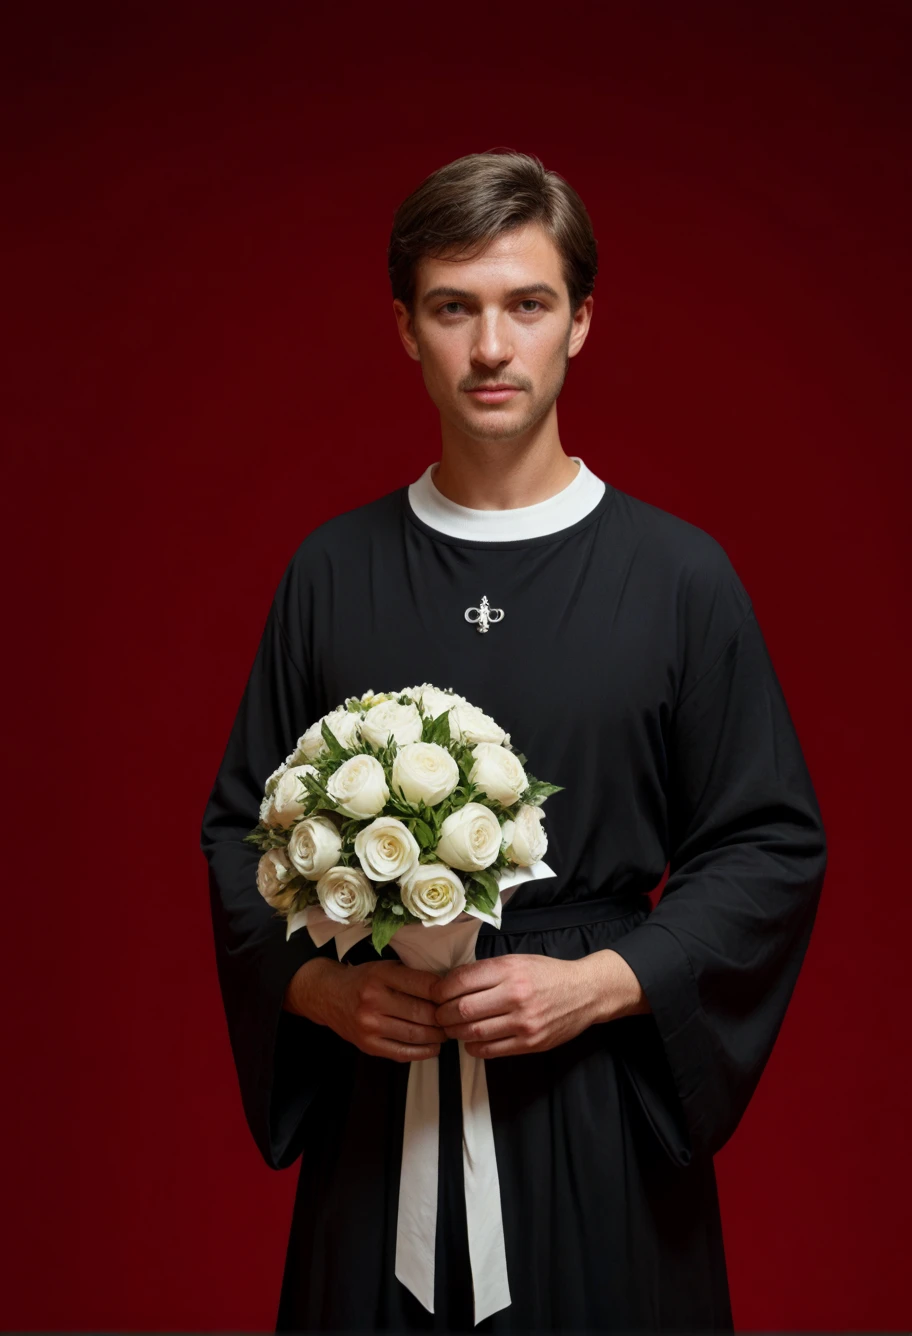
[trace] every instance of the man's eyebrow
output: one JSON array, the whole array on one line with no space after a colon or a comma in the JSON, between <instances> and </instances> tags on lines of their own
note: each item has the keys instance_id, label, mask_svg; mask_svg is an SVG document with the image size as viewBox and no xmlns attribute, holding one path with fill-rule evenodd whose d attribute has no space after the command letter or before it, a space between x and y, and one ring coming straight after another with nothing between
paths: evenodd
<instances>
[{"instance_id":1,"label":"man's eyebrow","mask_svg":"<svg viewBox=\"0 0 912 1336\"><path fill-rule=\"evenodd\" d=\"M547 295L559 301L559 293L549 284L542 282L538 282L513 288L504 294L507 300L523 296L529 296L534 294ZM439 286L430 290L424 295L422 300L426 302L443 297L462 300L477 300L478 294L458 288L446 286Z\"/></svg>"}]
</instances>

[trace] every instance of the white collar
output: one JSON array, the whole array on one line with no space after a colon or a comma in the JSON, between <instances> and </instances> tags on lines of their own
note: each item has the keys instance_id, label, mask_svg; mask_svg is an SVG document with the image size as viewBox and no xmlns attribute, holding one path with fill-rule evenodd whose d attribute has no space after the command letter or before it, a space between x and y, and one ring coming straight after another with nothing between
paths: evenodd
<instances>
[{"instance_id":1,"label":"white collar","mask_svg":"<svg viewBox=\"0 0 912 1336\"><path fill-rule=\"evenodd\" d=\"M527 538L550 534L576 523L600 503L607 485L591 471L580 457L569 456L580 465L576 477L562 490L538 503L521 507L502 509L475 509L456 503L442 494L433 483L433 475L440 461L430 464L418 479L408 486L408 501L416 515L428 525L452 536L495 541Z\"/></svg>"}]
</instances>

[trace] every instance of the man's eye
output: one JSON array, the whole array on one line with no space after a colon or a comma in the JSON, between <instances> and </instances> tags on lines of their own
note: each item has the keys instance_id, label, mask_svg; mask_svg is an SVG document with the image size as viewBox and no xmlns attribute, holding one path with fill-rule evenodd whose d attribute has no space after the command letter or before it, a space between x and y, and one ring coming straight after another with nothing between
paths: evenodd
<instances>
[{"instance_id":1,"label":"man's eye","mask_svg":"<svg viewBox=\"0 0 912 1336\"><path fill-rule=\"evenodd\" d=\"M443 305L440 309L441 312L448 314L455 314L458 312L449 308L461 308L462 303L457 301L452 301Z\"/></svg>"},{"instance_id":2,"label":"man's eye","mask_svg":"<svg viewBox=\"0 0 912 1336\"><path fill-rule=\"evenodd\" d=\"M525 308L534 307L541 307L542 304L538 301L534 299L525 299L520 302L520 306ZM527 310L527 313L535 313L530 311Z\"/></svg>"}]
</instances>

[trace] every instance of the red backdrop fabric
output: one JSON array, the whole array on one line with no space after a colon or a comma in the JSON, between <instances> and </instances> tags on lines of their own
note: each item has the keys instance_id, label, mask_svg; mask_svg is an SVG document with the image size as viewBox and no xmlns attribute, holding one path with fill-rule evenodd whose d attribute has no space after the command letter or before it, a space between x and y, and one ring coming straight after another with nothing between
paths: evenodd
<instances>
[{"instance_id":1,"label":"red backdrop fabric","mask_svg":"<svg viewBox=\"0 0 912 1336\"><path fill-rule=\"evenodd\" d=\"M830 866L810 951L770 1064L739 1130L717 1160L736 1324L742 1329L889 1329L909 1322L899 1263L908 1192L905 1016L909 915L902 842L908 798L908 349L904 345L909 295L907 6L872 0L867 5L590 5L433 9L415 6L28 6L4 45L7 148L5 414L11 459L6 518L10 768L7 902L14 907L4 976L6 1209L1 1320L9 1328L272 1329L297 1168L276 1176L261 1162L243 1121L214 968L199 822L279 575L302 538L324 519L413 480L439 453L438 417L395 334L384 254L394 207L428 173L457 155L503 145L535 153L574 183L589 207L601 253L592 331L558 405L563 446L611 483L706 528L725 546L756 607L815 782L829 836Z\"/></svg>"}]
</instances>

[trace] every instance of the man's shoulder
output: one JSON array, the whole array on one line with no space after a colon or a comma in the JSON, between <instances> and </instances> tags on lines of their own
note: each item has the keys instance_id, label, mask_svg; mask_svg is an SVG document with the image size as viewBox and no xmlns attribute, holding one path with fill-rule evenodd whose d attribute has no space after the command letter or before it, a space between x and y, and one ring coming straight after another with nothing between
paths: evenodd
<instances>
[{"instance_id":1,"label":"man's shoulder","mask_svg":"<svg viewBox=\"0 0 912 1336\"><path fill-rule=\"evenodd\" d=\"M290 566L304 568L327 559L332 561L362 550L365 541L382 535L395 533L401 514L401 487L364 503L339 512L318 523L308 532L292 555Z\"/></svg>"},{"instance_id":2,"label":"man's shoulder","mask_svg":"<svg viewBox=\"0 0 912 1336\"><path fill-rule=\"evenodd\" d=\"M728 551L721 541L707 530L675 513L626 493L620 493L616 517L628 530L632 562L639 572L643 590L668 599L677 610L683 624L690 628L698 639L707 640L728 636L752 611L752 600Z\"/></svg>"},{"instance_id":3,"label":"man's shoulder","mask_svg":"<svg viewBox=\"0 0 912 1336\"><path fill-rule=\"evenodd\" d=\"M677 514L626 492L617 491L616 503L629 528L634 542L641 551L670 571L681 576L712 581L732 577L735 573L731 557L722 542L707 530Z\"/></svg>"}]
</instances>

